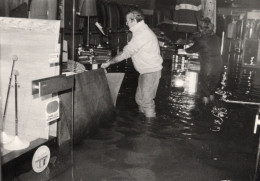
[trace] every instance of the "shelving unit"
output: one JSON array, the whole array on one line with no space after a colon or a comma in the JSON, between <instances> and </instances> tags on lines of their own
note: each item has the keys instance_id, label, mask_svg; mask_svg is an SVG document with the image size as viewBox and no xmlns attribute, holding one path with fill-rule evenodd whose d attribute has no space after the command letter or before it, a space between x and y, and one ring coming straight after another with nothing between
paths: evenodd
<instances>
[{"instance_id":1,"label":"shelving unit","mask_svg":"<svg viewBox=\"0 0 260 181\"><path fill-rule=\"evenodd\" d=\"M243 50L244 48L243 55L243 66L260 66L260 43L259 38L260 40L260 11L250 11L252 12L247 12L247 14L245 22L245 28L243 46Z\"/></svg>"}]
</instances>

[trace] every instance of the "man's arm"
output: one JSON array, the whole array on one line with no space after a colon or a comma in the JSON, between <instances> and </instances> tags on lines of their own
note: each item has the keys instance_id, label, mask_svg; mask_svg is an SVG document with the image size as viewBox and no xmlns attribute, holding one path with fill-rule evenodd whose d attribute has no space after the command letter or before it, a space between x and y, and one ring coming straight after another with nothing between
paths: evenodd
<instances>
[{"instance_id":1,"label":"man's arm","mask_svg":"<svg viewBox=\"0 0 260 181\"><path fill-rule=\"evenodd\" d=\"M124 47L122 52L121 52L111 59L105 63L104 62L101 66L101 68L106 68L113 64L120 62L126 59L131 57L138 52L145 42L146 41L139 40L138 37L133 37L129 43Z\"/></svg>"},{"instance_id":2,"label":"man's arm","mask_svg":"<svg viewBox=\"0 0 260 181\"><path fill-rule=\"evenodd\" d=\"M109 60L110 64L115 64L124 60L124 57L122 57L122 53L124 52L120 52L120 53L116 55L116 56Z\"/></svg>"},{"instance_id":3,"label":"man's arm","mask_svg":"<svg viewBox=\"0 0 260 181\"><path fill-rule=\"evenodd\" d=\"M122 56L122 52L121 52L114 57L105 63L101 64L101 68L106 68L110 66L111 64L115 64L124 60L124 57Z\"/></svg>"}]
</instances>

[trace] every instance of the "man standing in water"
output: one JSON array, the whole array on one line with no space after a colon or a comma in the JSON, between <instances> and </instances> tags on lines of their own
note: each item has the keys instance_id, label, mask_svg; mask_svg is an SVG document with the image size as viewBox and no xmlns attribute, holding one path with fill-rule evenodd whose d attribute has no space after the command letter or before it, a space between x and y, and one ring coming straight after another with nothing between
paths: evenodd
<instances>
[{"instance_id":1,"label":"man standing in water","mask_svg":"<svg viewBox=\"0 0 260 181\"><path fill-rule=\"evenodd\" d=\"M138 106L140 112L144 113L146 117L156 117L155 107L155 103L154 101L159 83L161 76L162 64L163 60L160 54L160 50L158 40L156 36L152 30L147 26L144 21L144 17L142 12L138 10L133 10L126 14L126 24L129 28L133 35L131 41L124 47L122 52L117 55L107 62L102 64L100 68L106 68L113 64L120 62L126 59L131 57L135 68L140 74L138 80L138 86L136 92L135 99Z\"/></svg>"}]
</instances>

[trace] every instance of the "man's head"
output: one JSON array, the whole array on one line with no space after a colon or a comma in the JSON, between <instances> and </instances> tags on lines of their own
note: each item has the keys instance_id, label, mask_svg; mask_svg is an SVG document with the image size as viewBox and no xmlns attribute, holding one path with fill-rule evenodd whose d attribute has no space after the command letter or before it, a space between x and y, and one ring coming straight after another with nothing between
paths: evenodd
<instances>
[{"instance_id":1,"label":"man's head","mask_svg":"<svg viewBox=\"0 0 260 181\"><path fill-rule=\"evenodd\" d=\"M199 29L202 35L210 35L214 33L214 25L211 21L210 18L206 17L204 18L202 18L199 23Z\"/></svg>"},{"instance_id":2,"label":"man's head","mask_svg":"<svg viewBox=\"0 0 260 181\"><path fill-rule=\"evenodd\" d=\"M142 12L138 10L133 10L129 12L126 14L126 25L130 28L137 24L139 22L143 20L144 20L144 16Z\"/></svg>"}]
</instances>

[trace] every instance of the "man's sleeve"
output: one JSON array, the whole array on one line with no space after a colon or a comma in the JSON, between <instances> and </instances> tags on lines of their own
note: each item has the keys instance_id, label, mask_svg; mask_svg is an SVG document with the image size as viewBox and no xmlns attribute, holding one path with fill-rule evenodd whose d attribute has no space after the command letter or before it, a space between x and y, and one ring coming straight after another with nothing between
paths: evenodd
<instances>
[{"instance_id":1,"label":"man's sleeve","mask_svg":"<svg viewBox=\"0 0 260 181\"><path fill-rule=\"evenodd\" d=\"M144 40L140 37L141 38L136 37L134 38L123 48L123 53L122 51L121 57L125 59L129 58L136 54L136 53L140 51L140 49L144 46L145 42L145 40Z\"/></svg>"},{"instance_id":2,"label":"man's sleeve","mask_svg":"<svg viewBox=\"0 0 260 181\"><path fill-rule=\"evenodd\" d=\"M201 41L195 41L194 45L193 45L190 47L184 50L188 53L197 53L201 47L200 42Z\"/></svg>"}]
</instances>

